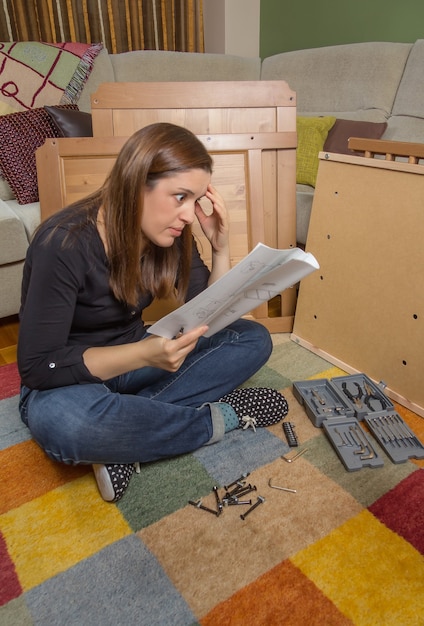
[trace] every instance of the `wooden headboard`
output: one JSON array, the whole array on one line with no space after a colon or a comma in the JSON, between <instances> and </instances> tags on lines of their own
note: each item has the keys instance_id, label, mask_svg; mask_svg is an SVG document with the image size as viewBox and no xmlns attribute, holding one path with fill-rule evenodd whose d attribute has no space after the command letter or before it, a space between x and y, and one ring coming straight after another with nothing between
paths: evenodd
<instances>
[{"instance_id":1,"label":"wooden headboard","mask_svg":"<svg viewBox=\"0 0 424 626\"><path fill-rule=\"evenodd\" d=\"M210 81L204 82L150 82L128 83L103 83L91 98L93 131L94 137L129 136L143 126L160 121L166 121L187 127L197 135L252 133L284 133L286 137L285 145L281 149L269 150L263 156L262 186L263 198L256 197L253 206L254 212L262 212L264 217L265 243L274 247L287 248L296 246L296 147L297 143L296 128L296 95L284 81Z\"/></svg>"}]
</instances>

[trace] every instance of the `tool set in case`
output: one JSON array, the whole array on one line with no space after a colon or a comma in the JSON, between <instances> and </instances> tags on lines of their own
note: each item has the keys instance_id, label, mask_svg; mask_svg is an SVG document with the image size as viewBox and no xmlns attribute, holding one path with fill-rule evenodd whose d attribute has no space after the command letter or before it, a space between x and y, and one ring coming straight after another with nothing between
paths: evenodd
<instances>
[{"instance_id":1,"label":"tool set in case","mask_svg":"<svg viewBox=\"0 0 424 626\"><path fill-rule=\"evenodd\" d=\"M368 467L382 467L383 460L374 441L376 441L394 463L406 462L409 458L424 459L424 446L396 411L393 404L384 392L384 384L377 385L363 373L337 377L330 379L319 379L294 382L293 387L294 396L304 407L309 418L315 426L322 427L343 464L348 471L353 471ZM360 420L365 423L375 440L359 425Z\"/></svg>"}]
</instances>

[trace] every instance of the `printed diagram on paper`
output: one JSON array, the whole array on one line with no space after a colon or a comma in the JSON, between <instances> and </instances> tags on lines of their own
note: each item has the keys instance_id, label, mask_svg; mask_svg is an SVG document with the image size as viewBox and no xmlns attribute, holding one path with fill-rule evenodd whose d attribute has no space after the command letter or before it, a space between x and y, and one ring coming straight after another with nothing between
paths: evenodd
<instances>
[{"instance_id":1,"label":"printed diagram on paper","mask_svg":"<svg viewBox=\"0 0 424 626\"><path fill-rule=\"evenodd\" d=\"M278 250L259 243L242 261L204 291L181 307L167 315L149 328L149 333L169 338L175 337L181 329L187 331L202 324L207 324L209 328L205 336L210 336L261 304L269 300L286 289L294 285L320 266L313 255L298 248L286 250Z\"/></svg>"}]
</instances>

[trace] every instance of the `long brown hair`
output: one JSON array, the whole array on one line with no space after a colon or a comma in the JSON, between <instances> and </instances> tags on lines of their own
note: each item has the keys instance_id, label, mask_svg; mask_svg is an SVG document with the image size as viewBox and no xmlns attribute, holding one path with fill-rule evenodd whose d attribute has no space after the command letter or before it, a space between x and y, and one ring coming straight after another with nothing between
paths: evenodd
<instances>
[{"instance_id":1,"label":"long brown hair","mask_svg":"<svg viewBox=\"0 0 424 626\"><path fill-rule=\"evenodd\" d=\"M201 169L212 174L212 159L200 140L188 129L168 123L155 123L138 130L124 144L108 176L100 190L76 205L88 209L88 216L92 221L94 207L102 206L105 226L108 259L110 267L110 286L116 298L134 306L142 293L150 292L155 297L162 298L174 295L179 301L183 301L188 286L192 249L192 234L190 226L185 227L181 236L170 248L161 248L145 238L140 228L143 206L144 190L153 188L158 180L192 169Z\"/></svg>"}]
</instances>

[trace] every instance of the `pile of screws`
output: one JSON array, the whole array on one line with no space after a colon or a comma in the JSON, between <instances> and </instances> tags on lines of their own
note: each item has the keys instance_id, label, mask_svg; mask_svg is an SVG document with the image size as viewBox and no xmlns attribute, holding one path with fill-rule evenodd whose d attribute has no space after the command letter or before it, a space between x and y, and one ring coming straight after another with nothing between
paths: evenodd
<instances>
[{"instance_id":1,"label":"pile of screws","mask_svg":"<svg viewBox=\"0 0 424 626\"><path fill-rule=\"evenodd\" d=\"M245 473L230 484L224 486L225 493L221 498L218 487L214 485L213 490L215 495L216 503L216 509L209 508L202 504L202 500L194 501L189 499L189 504L197 508L213 514L217 517L221 515L225 507L237 505L248 505L251 507L243 514L239 516L243 520L256 508L266 500L261 496L258 496L256 501L253 505L251 499L243 499L250 493L257 491L257 487L249 483L245 480L249 475L249 473Z\"/></svg>"}]
</instances>

